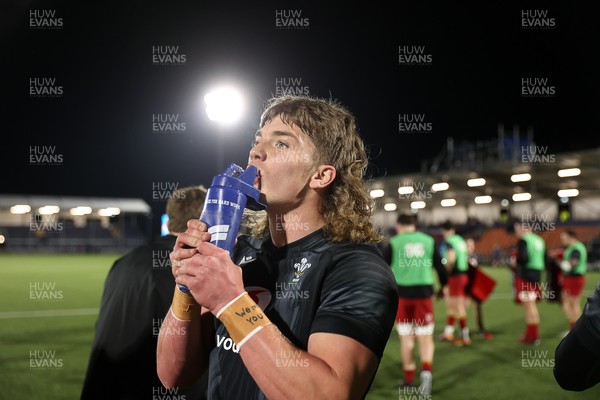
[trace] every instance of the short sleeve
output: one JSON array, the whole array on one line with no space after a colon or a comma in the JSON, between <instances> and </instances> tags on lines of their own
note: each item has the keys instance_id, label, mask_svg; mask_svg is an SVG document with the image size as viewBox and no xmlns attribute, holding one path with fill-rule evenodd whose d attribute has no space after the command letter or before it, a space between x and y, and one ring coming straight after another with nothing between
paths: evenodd
<instances>
[{"instance_id":1,"label":"short sleeve","mask_svg":"<svg viewBox=\"0 0 600 400\"><path fill-rule=\"evenodd\" d=\"M375 252L364 249L350 252L337 260L327 274L325 278L321 294L321 301L311 328L311 333L322 332L339 334L350 337L371 349L376 356L381 359L393 325L397 308L398 298L395 280L390 269L381 256Z\"/></svg>"}]
</instances>

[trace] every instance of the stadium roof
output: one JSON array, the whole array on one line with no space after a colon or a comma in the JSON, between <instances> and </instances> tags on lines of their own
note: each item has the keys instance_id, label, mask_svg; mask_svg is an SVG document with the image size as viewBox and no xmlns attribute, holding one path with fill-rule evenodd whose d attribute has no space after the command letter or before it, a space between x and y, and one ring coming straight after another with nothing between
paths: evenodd
<instances>
[{"instance_id":1,"label":"stadium roof","mask_svg":"<svg viewBox=\"0 0 600 400\"><path fill-rule=\"evenodd\" d=\"M474 162L467 160L454 160L453 164L444 169L424 168L424 171L384 177L370 180L370 189L382 189L384 194L376 203L376 208L382 208L385 203L395 203L399 209L408 209L413 201L423 200L429 207L439 207L442 199L456 199L456 205L473 204L475 196L491 196L493 204L505 199L512 203L512 194L524 192L530 193L532 200L559 200L558 191L562 189L578 189L580 198L600 196L600 148L582 151L558 154L548 154L543 157L535 157L528 155L510 161ZM568 168L578 168L582 171L578 176L566 177L558 177L558 170ZM511 174L531 174L531 180L523 182L511 182ZM466 181L472 178L485 178L485 186L469 187ZM436 191L431 190L432 185L441 182L448 182L448 190ZM403 186L412 187L412 193L399 194L398 189Z\"/></svg>"},{"instance_id":2,"label":"stadium roof","mask_svg":"<svg viewBox=\"0 0 600 400\"><path fill-rule=\"evenodd\" d=\"M45 196L27 195L11 194L9 195L0 195L0 209L5 208L9 208L17 204L28 205L34 208L50 205L54 205L59 206L61 210L66 210L80 206L87 206L95 210L112 207L116 207L125 213L140 213L147 214L151 212L151 208L144 200L137 198L114 198L92 197L75 197L53 196Z\"/></svg>"}]
</instances>

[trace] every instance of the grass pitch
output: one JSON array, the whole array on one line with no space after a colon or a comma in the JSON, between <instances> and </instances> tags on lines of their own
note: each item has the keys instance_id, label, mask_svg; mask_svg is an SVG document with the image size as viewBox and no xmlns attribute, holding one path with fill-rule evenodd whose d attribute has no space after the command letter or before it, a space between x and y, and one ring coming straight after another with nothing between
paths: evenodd
<instances>
[{"instance_id":1,"label":"grass pitch","mask_svg":"<svg viewBox=\"0 0 600 400\"><path fill-rule=\"evenodd\" d=\"M96 255L19 255L0 254L0 341L2 348L0 355L0 399L79 399L86 368L105 277L118 254ZM458 347L437 341L433 369L433 392L428 400L464 400L475 399L506 400L600 399L600 385L581 393L563 391L554 380L550 366L554 363L554 351L568 323L559 305L547 302L540 303L541 324L540 328L541 342L540 346L528 346L518 343L518 337L524 332L523 310L513 302L509 271L505 269L485 268L486 272L496 279L497 285L491 297L482 305L485 327L495 335L489 342L476 335L476 325L473 308L469 308L469 323L474 343L469 347ZM406 392L399 392L397 384L402 375L398 335L392 330L381 365L367 399L425 400ZM435 338L442 332L445 322L444 303L435 300ZM590 272L587 277L585 295L591 293L600 278L600 272Z\"/></svg>"}]
</instances>

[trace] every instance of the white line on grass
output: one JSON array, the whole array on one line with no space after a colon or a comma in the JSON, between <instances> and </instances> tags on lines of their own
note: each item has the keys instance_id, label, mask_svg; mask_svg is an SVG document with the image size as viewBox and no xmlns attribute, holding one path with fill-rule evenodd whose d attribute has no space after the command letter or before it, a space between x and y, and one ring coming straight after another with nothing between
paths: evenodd
<instances>
[{"instance_id":1,"label":"white line on grass","mask_svg":"<svg viewBox=\"0 0 600 400\"><path fill-rule=\"evenodd\" d=\"M96 308L82 308L80 309L73 309L51 310L20 311L0 312L0 319L22 318L43 317L77 316L82 316L97 315L100 309Z\"/></svg>"}]
</instances>

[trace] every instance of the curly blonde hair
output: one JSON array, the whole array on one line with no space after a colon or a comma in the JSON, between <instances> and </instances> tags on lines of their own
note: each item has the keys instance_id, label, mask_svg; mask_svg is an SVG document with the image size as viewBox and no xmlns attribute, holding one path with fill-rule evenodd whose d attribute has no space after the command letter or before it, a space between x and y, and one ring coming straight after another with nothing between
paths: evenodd
<instances>
[{"instance_id":1,"label":"curly blonde hair","mask_svg":"<svg viewBox=\"0 0 600 400\"><path fill-rule=\"evenodd\" d=\"M336 170L336 178L330 186L320 210L326 224L324 228L327 235L335 242L380 242L382 238L370 220L373 203L366 190L365 183L363 179L368 165L368 156L363 142L359 135L355 117L343 106L336 101L306 96L286 96L271 98L262 114L259 126L263 127L278 116L284 123L297 126L312 139L316 146L315 155L315 165L332 165ZM268 234L268 221L264 212L260 213L249 212L246 216L247 225L253 235L262 236Z\"/></svg>"}]
</instances>

